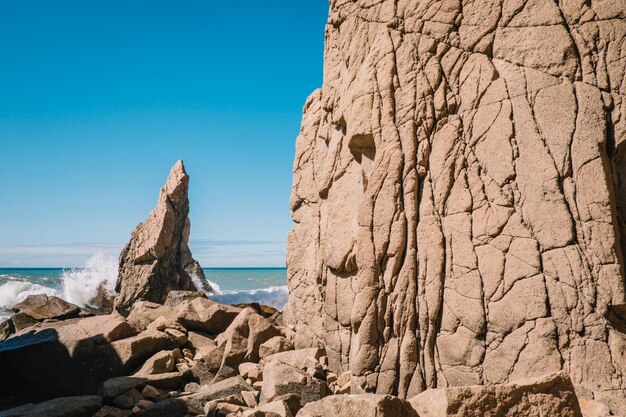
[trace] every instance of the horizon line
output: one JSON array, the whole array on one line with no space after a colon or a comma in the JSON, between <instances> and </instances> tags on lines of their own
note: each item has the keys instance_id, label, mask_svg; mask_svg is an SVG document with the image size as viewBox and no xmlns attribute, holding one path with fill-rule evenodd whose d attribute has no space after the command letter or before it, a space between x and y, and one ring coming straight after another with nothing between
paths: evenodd
<instances>
[{"instance_id":1,"label":"horizon line","mask_svg":"<svg viewBox=\"0 0 626 417\"><path fill-rule=\"evenodd\" d=\"M223 267L213 266L209 266L207 267L201 266L202 269L287 269L287 266L257 266L259 267L251 266L242 267L234 266ZM0 269L8 270L12 270L39 269L76 269L85 268L84 266L74 267L70 266L58 267L36 267L32 266L20 267L11 266L11 267L0 266Z\"/></svg>"}]
</instances>

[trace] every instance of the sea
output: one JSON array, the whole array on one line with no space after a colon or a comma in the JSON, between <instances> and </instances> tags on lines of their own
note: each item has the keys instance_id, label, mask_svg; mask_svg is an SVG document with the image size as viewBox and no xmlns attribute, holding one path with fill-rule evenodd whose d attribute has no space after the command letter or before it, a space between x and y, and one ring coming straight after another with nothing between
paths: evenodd
<instances>
[{"instance_id":1,"label":"sea","mask_svg":"<svg viewBox=\"0 0 626 417\"><path fill-rule=\"evenodd\" d=\"M113 292L117 278L117 261L113 258L107 258L101 255L96 255L87 261L84 267L78 268L0 268L0 322L12 315L12 307L30 295L41 294L54 295L81 307L89 307L89 303L94 297L101 284ZM286 268L203 268L205 274L215 292L207 298L226 304L236 304L256 301L282 310L288 301Z\"/></svg>"}]
</instances>

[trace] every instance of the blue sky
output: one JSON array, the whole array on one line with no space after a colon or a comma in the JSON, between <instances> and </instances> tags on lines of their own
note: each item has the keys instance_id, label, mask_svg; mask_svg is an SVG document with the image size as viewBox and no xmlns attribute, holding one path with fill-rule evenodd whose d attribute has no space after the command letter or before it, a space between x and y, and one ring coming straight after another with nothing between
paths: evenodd
<instances>
[{"instance_id":1,"label":"blue sky","mask_svg":"<svg viewBox=\"0 0 626 417\"><path fill-rule=\"evenodd\" d=\"M98 251L115 257L135 226L149 214L172 164L182 158L191 177L191 249L204 266L284 266L285 238L292 225L288 209L295 138L298 134L302 107L308 94L321 85L324 31L328 0L240 0L236 2L139 0L127 1L7 0L0 2L0 145L0 267L23 266L78 266Z\"/></svg>"}]
</instances>

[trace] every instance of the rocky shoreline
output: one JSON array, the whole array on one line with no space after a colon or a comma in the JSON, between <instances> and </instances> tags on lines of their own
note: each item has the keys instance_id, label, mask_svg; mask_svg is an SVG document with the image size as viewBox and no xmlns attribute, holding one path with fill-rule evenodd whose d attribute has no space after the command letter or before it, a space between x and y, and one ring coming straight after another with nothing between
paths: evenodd
<instances>
[{"instance_id":1,"label":"rocky shoreline","mask_svg":"<svg viewBox=\"0 0 626 417\"><path fill-rule=\"evenodd\" d=\"M320 417L324 416L363 417L525 416L602 417L610 414L604 405L591 401L578 401L571 381L566 373L555 373L506 385L459 387L427 390L411 398L368 392L349 370L337 373L323 344L298 348L297 341L303 339L276 309L256 303L239 305L220 304L206 298L211 289L188 248L189 226L188 177L180 160L172 169L155 208L146 221L137 227L120 257L119 275L115 294L110 294L103 287L93 303L97 310L85 309L53 296L32 295L14 307L15 315L0 325L0 403L0 417L184 417L188 416L269 417Z\"/></svg>"},{"instance_id":2,"label":"rocky shoreline","mask_svg":"<svg viewBox=\"0 0 626 417\"><path fill-rule=\"evenodd\" d=\"M578 402L570 378L562 373L500 386L475 386L429 390L408 400L388 395L365 393L352 383L350 371L337 375L330 369L324 348L294 349L295 332L283 323L282 312L257 304L234 306L219 304L209 300L201 292L171 291L163 304L146 301L137 301L126 318L118 314L95 315L54 297L31 296L18 306L12 324L18 323L17 332L0 345L0 368L3 372L2 393L12 397L3 399L2 405L21 404L0 413L4 417L39 416L72 417L155 417L214 416L242 417L393 416L428 417L489 415L498 416L600 416L605 414L580 410L604 410L598 402ZM30 322L27 317L37 323L23 328L19 323Z\"/></svg>"}]
</instances>

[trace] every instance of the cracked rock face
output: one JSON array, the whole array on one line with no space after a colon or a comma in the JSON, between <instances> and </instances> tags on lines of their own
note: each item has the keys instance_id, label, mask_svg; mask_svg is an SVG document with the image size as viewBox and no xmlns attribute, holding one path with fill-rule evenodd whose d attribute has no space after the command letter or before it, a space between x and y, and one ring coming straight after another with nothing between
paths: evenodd
<instances>
[{"instance_id":1,"label":"cracked rock face","mask_svg":"<svg viewBox=\"0 0 626 417\"><path fill-rule=\"evenodd\" d=\"M161 192L157 205L146 221L140 223L132 234L130 242L125 246L120 256L119 272L116 290L115 308L121 311L129 311L135 301L142 300L163 304L171 290L199 291L212 291L198 262L193 259L188 244L190 230L188 190L189 186L189 177L186 172L182 161L178 161L173 167ZM203 288L195 288L193 277L197 278L196 282L201 283Z\"/></svg>"},{"instance_id":2,"label":"cracked rock face","mask_svg":"<svg viewBox=\"0 0 626 417\"><path fill-rule=\"evenodd\" d=\"M297 330L297 347L323 344L336 371L352 370L354 384L364 391L412 396L428 388L501 383L562 370L569 373L581 396L599 398L623 413L626 384L626 338L623 327L625 302L623 253L626 246L626 0L534 0L331 0L326 36L324 82L307 100L296 150L291 208L296 227L289 235L288 258L290 301L286 315Z\"/></svg>"}]
</instances>

